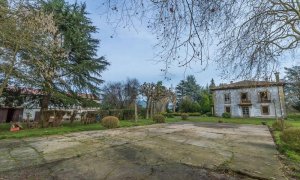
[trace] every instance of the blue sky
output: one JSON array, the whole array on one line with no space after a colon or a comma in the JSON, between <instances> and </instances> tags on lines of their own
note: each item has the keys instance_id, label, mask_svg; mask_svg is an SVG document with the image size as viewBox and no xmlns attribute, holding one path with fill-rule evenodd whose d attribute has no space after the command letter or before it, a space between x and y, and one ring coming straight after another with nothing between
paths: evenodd
<instances>
[{"instance_id":1,"label":"blue sky","mask_svg":"<svg viewBox=\"0 0 300 180\"><path fill-rule=\"evenodd\" d=\"M103 79L107 82L124 81L128 78L137 78L141 83L146 82L156 82L162 80L165 84L169 86L171 85L176 86L180 80L184 78L187 75L194 75L196 78L198 83L203 86L209 83L213 77L217 84L222 83L226 83L230 81L230 79L222 79L220 73L217 69L217 65L212 63L207 66L196 63L190 65L194 68L184 69L186 68L180 68L173 64L170 71L171 75L169 76L172 80L166 80L161 70L165 64L157 63L155 55L156 52L154 48L156 38L141 25L136 26L137 30L125 28L119 28L115 30L113 26L107 23L106 16L101 15L101 0L78 0L78 2L86 2L89 15L94 25L98 27L98 33L93 36L101 40L100 46L98 50L98 56L105 56L106 58L111 64L103 74ZM290 56L285 56L281 67L296 65L300 61L290 61ZM283 77L283 67L280 71ZM75 0L67 0L70 2L75 2Z\"/></svg>"}]
</instances>

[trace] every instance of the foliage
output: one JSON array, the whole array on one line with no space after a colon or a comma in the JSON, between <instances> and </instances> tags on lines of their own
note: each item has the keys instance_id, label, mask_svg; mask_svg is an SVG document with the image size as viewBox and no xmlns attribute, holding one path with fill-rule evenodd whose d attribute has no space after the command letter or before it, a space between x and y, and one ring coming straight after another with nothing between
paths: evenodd
<instances>
[{"instance_id":1,"label":"foliage","mask_svg":"<svg viewBox=\"0 0 300 180\"><path fill-rule=\"evenodd\" d=\"M10 0L6 1L1 0L0 3L0 25L1 29L0 34L0 66L0 96L2 96L3 91L8 85L13 84L15 85L15 79L24 79L28 64L39 64L40 60L36 61L41 54L51 54L56 53L56 57L62 55L64 51L60 48L55 48L50 36L57 32L57 28L55 24L53 14L51 13L45 13L36 9L28 1ZM26 53L27 59L23 58ZM55 51L59 49L59 52ZM39 54L35 53L39 51Z\"/></svg>"},{"instance_id":2,"label":"foliage","mask_svg":"<svg viewBox=\"0 0 300 180\"><path fill-rule=\"evenodd\" d=\"M275 121L272 125L272 128L277 131L279 131L292 127L292 125L284 121L286 120L283 120L283 121L277 120L279 121Z\"/></svg>"},{"instance_id":3,"label":"foliage","mask_svg":"<svg viewBox=\"0 0 300 180\"><path fill-rule=\"evenodd\" d=\"M119 127L119 119L117 117L111 116L108 116L104 117L101 121L102 126L103 126L107 128L115 128Z\"/></svg>"},{"instance_id":4,"label":"foliage","mask_svg":"<svg viewBox=\"0 0 300 180\"><path fill-rule=\"evenodd\" d=\"M224 112L222 115L223 118L231 118L231 114L227 112Z\"/></svg>"},{"instance_id":5,"label":"foliage","mask_svg":"<svg viewBox=\"0 0 300 180\"><path fill-rule=\"evenodd\" d=\"M214 88L216 86L213 78L212 78L210 83L209 88Z\"/></svg>"},{"instance_id":6,"label":"foliage","mask_svg":"<svg viewBox=\"0 0 300 180\"><path fill-rule=\"evenodd\" d=\"M134 113L135 113L133 109L112 109L110 110L99 110L95 113L97 114L102 118L106 116L114 116L118 117L119 120L132 120L136 117L134 117Z\"/></svg>"},{"instance_id":7,"label":"foliage","mask_svg":"<svg viewBox=\"0 0 300 180\"><path fill-rule=\"evenodd\" d=\"M176 103L176 96L172 89L169 89L162 84L162 81L160 81L155 84L153 83L143 83L140 87L140 94L146 97L146 119L148 119L150 115L151 116L152 116L157 113L165 112L166 110L167 104L171 101L173 104Z\"/></svg>"},{"instance_id":8,"label":"foliage","mask_svg":"<svg viewBox=\"0 0 300 180\"><path fill-rule=\"evenodd\" d=\"M135 119L135 110L133 109L124 109L123 112L123 118L121 119L127 120L131 120Z\"/></svg>"},{"instance_id":9,"label":"foliage","mask_svg":"<svg viewBox=\"0 0 300 180\"><path fill-rule=\"evenodd\" d=\"M68 111L58 110L48 110L44 111L44 116L46 124L49 125L50 123L50 125L55 127L60 126L63 119L63 117L67 112ZM49 121L51 116L54 118L52 122Z\"/></svg>"},{"instance_id":10,"label":"foliage","mask_svg":"<svg viewBox=\"0 0 300 180\"><path fill-rule=\"evenodd\" d=\"M198 102L194 102L189 98L184 98L179 104L179 108L181 112L186 112L184 113L193 112L200 112L201 108Z\"/></svg>"},{"instance_id":11,"label":"foliage","mask_svg":"<svg viewBox=\"0 0 300 180\"><path fill-rule=\"evenodd\" d=\"M287 128L289 129L285 129L282 133L280 137L283 142L289 149L294 150L298 152L300 152L300 128Z\"/></svg>"},{"instance_id":12,"label":"foliage","mask_svg":"<svg viewBox=\"0 0 300 180\"><path fill-rule=\"evenodd\" d=\"M110 116L114 116L118 118L119 119L123 119L123 110L121 109L111 109L110 111L109 109L109 114Z\"/></svg>"},{"instance_id":13,"label":"foliage","mask_svg":"<svg viewBox=\"0 0 300 180\"><path fill-rule=\"evenodd\" d=\"M187 113L182 113L181 115L181 119L184 120L188 120L189 116Z\"/></svg>"},{"instance_id":14,"label":"foliage","mask_svg":"<svg viewBox=\"0 0 300 180\"><path fill-rule=\"evenodd\" d=\"M174 114L172 113L162 113L162 115L168 118L174 118Z\"/></svg>"},{"instance_id":15,"label":"foliage","mask_svg":"<svg viewBox=\"0 0 300 180\"><path fill-rule=\"evenodd\" d=\"M156 123L165 123L165 117L164 116L160 114L157 114L153 116L153 121Z\"/></svg>"},{"instance_id":16,"label":"foliage","mask_svg":"<svg viewBox=\"0 0 300 180\"><path fill-rule=\"evenodd\" d=\"M204 88L206 89L202 89L198 102L199 102L200 108L201 113L206 113L211 111L211 107L213 103L212 100L212 96L208 88Z\"/></svg>"},{"instance_id":17,"label":"foliage","mask_svg":"<svg viewBox=\"0 0 300 180\"><path fill-rule=\"evenodd\" d=\"M98 110L97 113L100 117L101 118L103 118L110 115L110 114L109 110Z\"/></svg>"},{"instance_id":18,"label":"foliage","mask_svg":"<svg viewBox=\"0 0 300 180\"><path fill-rule=\"evenodd\" d=\"M300 32L298 24L300 20L299 16L300 6L299 1L281 0L267 0L263 1L251 0L235 0L217 1L197 0L173 1L151 1L129 0L121 0L115 1L107 0L102 4L106 7L104 10L111 21L116 23L116 25L121 27L133 25L131 18L138 16L145 24L157 37L157 44L160 60L165 63L165 73L167 73L172 63L176 63L180 66L188 67L196 62L206 65L209 63L218 62L224 73L230 77L235 73L236 77L258 76L265 77L266 74L272 72L277 65L280 56L287 52L291 52L298 49ZM209 50L212 44L218 45L216 50L214 50L215 57L211 57L212 53ZM216 59L216 61L209 61L212 59Z\"/></svg>"},{"instance_id":19,"label":"foliage","mask_svg":"<svg viewBox=\"0 0 300 180\"><path fill-rule=\"evenodd\" d=\"M183 113L177 112L173 113L162 113L162 116L163 114L166 118L167 117L181 116L181 114ZM190 116L193 116L198 117L196 116L201 116L201 113L196 113L198 112L194 113L184 113L187 114Z\"/></svg>"},{"instance_id":20,"label":"foliage","mask_svg":"<svg viewBox=\"0 0 300 180\"><path fill-rule=\"evenodd\" d=\"M214 115L210 112L208 112L204 114L207 115L209 117L213 116Z\"/></svg>"},{"instance_id":21,"label":"foliage","mask_svg":"<svg viewBox=\"0 0 300 180\"><path fill-rule=\"evenodd\" d=\"M47 109L50 104L54 104L60 106L70 106L76 104L80 105L85 100L89 99L93 100L99 93L98 85L102 83L101 74L108 64L104 57L96 58L99 41L91 35L96 32L96 27L92 25L90 20L87 16L85 4L69 4L62 0L50 0L48 1L38 1L37 6L29 6L33 9L44 14L52 14L56 29L48 32L46 40L42 41L34 38L31 40L36 40L43 49L32 47L30 52L25 51L20 58L27 62L22 66L24 70L23 75L14 78L15 81L21 83L25 86L41 90L43 95L40 98L42 110ZM92 97L82 97L82 95L87 93L92 94ZM47 53L41 50L48 49ZM31 64L29 60L36 62ZM43 22L47 24L49 22Z\"/></svg>"},{"instance_id":22,"label":"foliage","mask_svg":"<svg viewBox=\"0 0 300 180\"><path fill-rule=\"evenodd\" d=\"M199 97L199 93L201 88L200 87L197 83L195 77L192 75L190 75L186 77L186 80L181 80L179 84L176 87L176 93L179 100L181 100L185 98L185 97L189 97L192 101L196 101Z\"/></svg>"},{"instance_id":23,"label":"foliage","mask_svg":"<svg viewBox=\"0 0 300 180\"><path fill-rule=\"evenodd\" d=\"M179 111L184 112L198 112L205 113L210 111L211 109L212 101L212 97L210 91L208 87L202 87L198 85L194 76L190 75L191 76L187 76L186 80L181 80L180 82L176 87L176 93L178 98L177 102L178 102Z\"/></svg>"},{"instance_id":24,"label":"foliage","mask_svg":"<svg viewBox=\"0 0 300 180\"><path fill-rule=\"evenodd\" d=\"M286 74L285 79L287 83L286 83L285 87L285 91L287 99L288 104L292 106L295 109L299 111L300 111L300 66L294 66L290 68L285 68L285 72Z\"/></svg>"}]
</instances>

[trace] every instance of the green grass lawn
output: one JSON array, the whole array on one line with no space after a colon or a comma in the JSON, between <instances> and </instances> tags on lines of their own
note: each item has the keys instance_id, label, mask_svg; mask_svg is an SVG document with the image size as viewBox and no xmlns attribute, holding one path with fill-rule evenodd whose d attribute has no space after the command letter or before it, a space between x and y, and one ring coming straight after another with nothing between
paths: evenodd
<instances>
[{"instance_id":1,"label":"green grass lawn","mask_svg":"<svg viewBox=\"0 0 300 180\"><path fill-rule=\"evenodd\" d=\"M100 123L84 125L79 122L76 122L72 124L66 123L59 127L42 128L34 129L26 129L16 132L9 132L10 124L0 124L0 139L15 138L35 137L39 136L59 134L63 134L73 132L84 131L97 130L101 130L105 129ZM275 120L273 119L248 118L247 119L241 118L234 118L226 119L218 117L189 117L188 121L193 122L213 122L217 123L221 120L223 123L246 124L260 125L264 122L271 126ZM120 128L127 127L137 126L150 125L155 123L152 120L140 119L137 122L125 120L120 120ZM300 115L299 117L287 120L294 126L300 127ZM178 122L182 121L180 117L176 117L172 118L167 118L165 122L170 123Z\"/></svg>"},{"instance_id":2,"label":"green grass lawn","mask_svg":"<svg viewBox=\"0 0 300 180\"><path fill-rule=\"evenodd\" d=\"M262 122L266 122L267 124L271 124L275 121L274 119L270 119L254 118L227 118L229 119L218 117L196 117L190 116L192 117L189 117L188 121L195 122L212 122L217 123L220 121L222 121L224 123L243 124L249 124L258 125L262 125ZM174 118L178 121L181 121L180 117L176 117Z\"/></svg>"},{"instance_id":3,"label":"green grass lawn","mask_svg":"<svg viewBox=\"0 0 300 180\"><path fill-rule=\"evenodd\" d=\"M99 123L89 124L85 125L79 122L76 122L72 124L68 123L63 124L59 127L40 128L32 129L26 129L16 132L11 132L9 131L10 127L10 124L0 124L0 139L15 138L35 137L49 135L56 135L74 132L85 131L98 130L102 130L106 129ZM127 127L146 125L154 124L155 123L151 120L142 119L137 122L124 120L120 121L120 128Z\"/></svg>"}]
</instances>

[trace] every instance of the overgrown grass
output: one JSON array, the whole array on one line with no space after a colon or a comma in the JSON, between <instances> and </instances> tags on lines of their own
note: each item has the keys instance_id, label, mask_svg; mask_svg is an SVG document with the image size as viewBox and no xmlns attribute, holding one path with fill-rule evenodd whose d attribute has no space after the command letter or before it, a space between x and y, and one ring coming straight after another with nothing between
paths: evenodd
<instances>
[{"instance_id":1,"label":"overgrown grass","mask_svg":"<svg viewBox=\"0 0 300 180\"><path fill-rule=\"evenodd\" d=\"M296 150L291 147L286 146L285 144L280 137L282 133L282 131L274 131L272 132L274 139L274 140L280 153L284 155L285 155L284 164L285 162L286 167L289 167L289 170L287 172L290 176L297 179L300 178L300 152L294 151ZM292 125L292 127L300 128L300 114L293 114L289 115L286 121L287 122Z\"/></svg>"},{"instance_id":2,"label":"overgrown grass","mask_svg":"<svg viewBox=\"0 0 300 180\"><path fill-rule=\"evenodd\" d=\"M274 121L274 119L256 118L231 118L213 117L188 117L190 118L186 121L195 122L212 122L217 123L220 121L222 121L222 123L242 124L249 124L258 125L262 125L262 122L266 122L269 126L269 124L271 125ZM173 121L181 121L181 118L179 117L175 117ZM167 121L168 123L168 120Z\"/></svg>"}]
</instances>

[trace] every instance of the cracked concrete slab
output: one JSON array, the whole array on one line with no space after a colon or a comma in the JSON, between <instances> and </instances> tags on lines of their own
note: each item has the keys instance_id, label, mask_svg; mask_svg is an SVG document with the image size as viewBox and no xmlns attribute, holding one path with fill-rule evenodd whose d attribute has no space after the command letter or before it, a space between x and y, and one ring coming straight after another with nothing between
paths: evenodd
<instances>
[{"instance_id":1,"label":"cracked concrete slab","mask_svg":"<svg viewBox=\"0 0 300 180\"><path fill-rule=\"evenodd\" d=\"M0 140L0 179L285 179L274 142L266 126L244 125L182 122L171 124L161 124L138 127L98 131L90 131L43 137L18 140Z\"/></svg>"}]
</instances>

